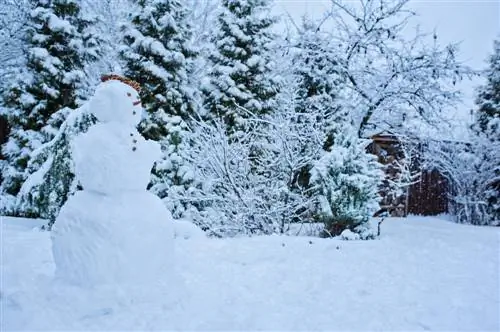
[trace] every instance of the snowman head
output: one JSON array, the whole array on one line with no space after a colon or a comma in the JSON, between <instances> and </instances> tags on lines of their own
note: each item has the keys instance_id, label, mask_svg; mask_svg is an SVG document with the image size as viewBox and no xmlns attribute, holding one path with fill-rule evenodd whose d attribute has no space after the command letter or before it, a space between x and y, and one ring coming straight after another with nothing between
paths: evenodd
<instances>
[{"instance_id":1,"label":"snowman head","mask_svg":"<svg viewBox=\"0 0 500 332\"><path fill-rule=\"evenodd\" d=\"M104 123L117 122L126 125L136 126L140 122L142 114L142 108L137 86L132 82L118 76L110 76L103 77L102 82L98 87L94 95L89 103L89 111L95 115L99 121Z\"/></svg>"}]
</instances>

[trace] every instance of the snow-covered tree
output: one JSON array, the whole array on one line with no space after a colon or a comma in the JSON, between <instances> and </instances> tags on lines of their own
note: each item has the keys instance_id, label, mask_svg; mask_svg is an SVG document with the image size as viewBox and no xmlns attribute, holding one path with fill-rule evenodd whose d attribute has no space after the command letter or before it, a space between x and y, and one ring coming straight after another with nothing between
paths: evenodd
<instances>
[{"instance_id":1,"label":"snow-covered tree","mask_svg":"<svg viewBox=\"0 0 500 332\"><path fill-rule=\"evenodd\" d=\"M20 70L14 83L9 87L3 97L3 104L8 110L8 119L11 129L9 140L3 147L2 154L8 159L2 166L3 181L0 190L6 201L12 202L28 174L26 169L32 152L53 137L53 130L42 130L51 128L46 126L54 113L65 107L76 108L79 100L84 98L86 89L84 68L87 61L92 61L98 53L98 39L86 30L91 23L81 15L79 4L76 0L34 0L30 2L32 8L23 32L23 47L27 59L26 67ZM61 125L55 121L52 125Z\"/></svg>"},{"instance_id":2,"label":"snow-covered tree","mask_svg":"<svg viewBox=\"0 0 500 332\"><path fill-rule=\"evenodd\" d=\"M188 12L182 0L140 0L139 11L132 18L131 22L123 27L125 47L121 50L125 64L125 74L130 78L140 83L142 87L141 94L142 103L146 111L146 116L140 125L140 130L146 138L159 141L164 152L163 158L156 163L153 173L150 190L169 201L169 205L178 206L172 210L176 218L183 214L183 207L172 199L179 191L188 190L192 183L188 165L181 157L180 150L188 148L188 123L198 109L198 96L189 77L197 51L191 44L191 28L188 18Z\"/></svg>"},{"instance_id":3,"label":"snow-covered tree","mask_svg":"<svg viewBox=\"0 0 500 332\"><path fill-rule=\"evenodd\" d=\"M330 105L313 109L302 109L302 100L296 98L300 91L301 81L285 81L277 98L279 106L278 110L264 117L265 125L258 139L261 155L256 165L259 173L264 174L268 183L261 194L267 203L271 218L276 221L275 231L281 233L287 232L291 223L308 223L314 221L314 208L317 198L312 189L309 182L311 168L323 154L325 142L328 136L325 130L325 116Z\"/></svg>"},{"instance_id":4,"label":"snow-covered tree","mask_svg":"<svg viewBox=\"0 0 500 332\"><path fill-rule=\"evenodd\" d=\"M347 114L342 110L337 99L339 92L343 87L343 78L340 71L341 69L338 62L338 49L333 44L329 43L329 37L320 29L320 25L304 16L294 49L294 55L292 59L293 73L298 81L299 85L296 98L297 100L297 112L302 113L313 113L317 115L314 121L323 123L325 133L331 138L323 143L325 149L332 143L329 142L334 134L332 123L336 123L344 121L349 121Z\"/></svg>"},{"instance_id":5,"label":"snow-covered tree","mask_svg":"<svg viewBox=\"0 0 500 332\"><path fill-rule=\"evenodd\" d=\"M332 8L330 15L334 25L330 40L340 46L339 60L350 94L346 96L346 102L352 105L356 112L355 121L360 138L368 136L370 131L391 128L396 131L401 123L413 119L430 123L438 122L443 109L455 104L461 99L457 82L472 73L469 69L463 66L457 58L458 46L454 44L441 46L436 33L432 35L422 33L417 29L415 35L409 39L406 29L415 15L409 8L409 0L360 0L359 6L340 0L331 0Z\"/></svg>"},{"instance_id":6,"label":"snow-covered tree","mask_svg":"<svg viewBox=\"0 0 500 332\"><path fill-rule=\"evenodd\" d=\"M25 62L23 54L24 49L23 40L24 32L31 7L31 1L27 0L4 0L0 2L0 64L1 62L0 73L2 79L0 83L0 92L3 94L18 72L19 68L25 66ZM2 106L0 102L0 114Z\"/></svg>"},{"instance_id":7,"label":"snow-covered tree","mask_svg":"<svg viewBox=\"0 0 500 332\"><path fill-rule=\"evenodd\" d=\"M212 41L215 46L209 57L209 65L211 69L203 88L205 99L205 105L209 119L219 118L224 120L229 131L233 131L244 124L244 119L252 114L262 114L269 113L272 109L272 100L276 93L276 88L272 73L272 54L270 50L273 35L270 29L276 20L269 15L269 0L222 0L222 8L218 18L217 29Z\"/></svg>"},{"instance_id":8,"label":"snow-covered tree","mask_svg":"<svg viewBox=\"0 0 500 332\"><path fill-rule=\"evenodd\" d=\"M85 77L83 71L86 61L97 59L99 43L97 37L90 33L87 29L91 22L81 15L79 4L74 0L39 0L31 11L24 42L28 45L27 50L27 68L29 77L29 81L22 81L23 85L12 88L6 99L6 105L24 110L30 118L27 122L33 127L38 129L44 126L48 118L55 112L64 107L76 108L78 101L86 97L82 94Z\"/></svg>"},{"instance_id":9,"label":"snow-covered tree","mask_svg":"<svg viewBox=\"0 0 500 332\"><path fill-rule=\"evenodd\" d=\"M141 95L142 103L147 112L147 118L141 126L143 134L150 139L161 140L167 136L168 132L165 126L168 116L179 116L185 120L192 116L196 108L194 91L190 88L188 77L191 59L196 56L196 52L190 43L191 33L189 24L186 19L188 13L181 0L140 0L140 11L133 16L131 23L124 26L123 29L125 46L122 51L123 57L126 62L125 75L141 84Z\"/></svg>"},{"instance_id":10,"label":"snow-covered tree","mask_svg":"<svg viewBox=\"0 0 500 332\"><path fill-rule=\"evenodd\" d=\"M487 223L493 225L500 225L500 153L497 151L500 151L500 118L497 116L494 121L490 121L489 126L489 136L481 135L476 139L481 142L476 145L478 153L481 157L481 162L479 166L480 182L484 188L482 195L487 205ZM491 139L491 137L496 137L496 139Z\"/></svg>"},{"instance_id":11,"label":"snow-covered tree","mask_svg":"<svg viewBox=\"0 0 500 332\"><path fill-rule=\"evenodd\" d=\"M478 225L500 225L500 219L491 213L489 199L489 190L494 179L498 179L498 165L500 165L500 157L497 152L500 147L498 145L491 147L491 143L483 137L471 135L470 142L461 142L429 140L425 143L425 167L429 169L436 168L447 179L449 186L450 211L456 222ZM489 160L485 161L486 156Z\"/></svg>"},{"instance_id":12,"label":"snow-covered tree","mask_svg":"<svg viewBox=\"0 0 500 332\"><path fill-rule=\"evenodd\" d=\"M92 0L81 0L82 4L82 10L95 22L92 26L101 39L100 55L97 61L93 65L86 70L93 86L97 85L102 75L106 73L115 72L123 73L124 65L123 60L120 54L122 40L121 25L128 20L130 15L138 9L137 1L133 0L102 0L98 1Z\"/></svg>"},{"instance_id":13,"label":"snow-covered tree","mask_svg":"<svg viewBox=\"0 0 500 332\"><path fill-rule=\"evenodd\" d=\"M76 110L66 108L54 114L65 119L54 138L33 152L32 157L27 167L31 174L24 183L19 192L15 206L17 215L28 217L37 217L50 220L49 227L55 219L60 209L70 195L78 189L79 184L75 176L70 143L76 135L86 132L90 126L96 123L96 118L88 112L85 106Z\"/></svg>"},{"instance_id":14,"label":"snow-covered tree","mask_svg":"<svg viewBox=\"0 0 500 332\"><path fill-rule=\"evenodd\" d=\"M486 77L487 81L485 85L479 89L476 102L478 106L476 114L476 120L473 127L477 136L475 138L481 148L477 151L480 155L481 162L480 167L481 178L484 186L484 199L487 203L487 210L489 223L500 224L500 155L498 152L500 149L500 41L495 40L493 53L489 59L489 66L486 71Z\"/></svg>"},{"instance_id":15,"label":"snow-covered tree","mask_svg":"<svg viewBox=\"0 0 500 332\"><path fill-rule=\"evenodd\" d=\"M332 138L335 134L335 125L341 122L349 121L349 117L340 107L336 96L342 88L335 47L329 43L329 38L320 28L320 24L304 17L297 35L289 45L284 46L289 49L282 58L280 69L283 80L278 97L278 101L276 109L277 117L284 117L283 121L287 123L294 135L301 134L306 137L310 134L323 136L323 141L318 143L317 140L304 140L300 152L305 157L309 159L309 163L296 170L294 175L304 188L307 188L313 161L319 157L318 148L326 149L331 143ZM316 155L310 155L310 151L315 151Z\"/></svg>"},{"instance_id":16,"label":"snow-covered tree","mask_svg":"<svg viewBox=\"0 0 500 332\"><path fill-rule=\"evenodd\" d=\"M192 44L196 45L199 55L194 60L191 74L189 75L193 84L197 90L201 90L202 83L208 75L211 70L211 64L208 55L213 52L214 45L211 39L213 35L214 28L217 24L217 19L218 9L221 7L220 0L188 0L188 7L191 8L189 18L192 28ZM200 108L200 111L204 110Z\"/></svg>"},{"instance_id":17,"label":"snow-covered tree","mask_svg":"<svg viewBox=\"0 0 500 332\"><path fill-rule=\"evenodd\" d=\"M370 226L369 219L379 208L378 204L379 200L378 188L384 176L376 157L366 152L366 147L370 141L357 138L356 128L351 126L342 126L333 140L332 145L324 154L311 171L311 182L315 187L316 192L319 197L318 213L320 218L325 224L325 236L337 236L347 229L352 232L358 233L361 239L372 239L375 235Z\"/></svg>"},{"instance_id":18,"label":"snow-covered tree","mask_svg":"<svg viewBox=\"0 0 500 332\"><path fill-rule=\"evenodd\" d=\"M479 89L476 101L478 106L476 123L478 129L493 139L498 140L500 139L500 130L498 122L500 117L500 40L495 40L493 53L489 59L489 67L486 71L486 77L487 81L485 85Z\"/></svg>"}]
</instances>

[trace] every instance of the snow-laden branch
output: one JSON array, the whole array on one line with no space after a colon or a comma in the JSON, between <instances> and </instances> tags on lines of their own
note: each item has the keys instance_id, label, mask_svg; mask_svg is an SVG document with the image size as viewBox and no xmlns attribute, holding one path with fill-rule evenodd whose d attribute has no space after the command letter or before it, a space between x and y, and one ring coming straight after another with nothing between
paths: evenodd
<instances>
[{"instance_id":1,"label":"snow-laden branch","mask_svg":"<svg viewBox=\"0 0 500 332\"><path fill-rule=\"evenodd\" d=\"M407 9L409 0L386 1L382 0L361 0L358 6L350 6L350 2L332 0L332 10L329 16L334 23L334 28L331 32L332 45L339 47L339 62L347 84L347 99L357 109L358 115L357 122L360 136L363 136L368 128L380 125L381 121L388 121L395 127L402 123L407 115L411 114L428 123L439 121L442 110L459 102L461 96L460 92L455 86L457 82L474 74L472 70L463 65L457 58L458 44L440 45L436 34L424 34L417 29L413 38L406 38L406 30L415 14Z\"/></svg>"}]
</instances>

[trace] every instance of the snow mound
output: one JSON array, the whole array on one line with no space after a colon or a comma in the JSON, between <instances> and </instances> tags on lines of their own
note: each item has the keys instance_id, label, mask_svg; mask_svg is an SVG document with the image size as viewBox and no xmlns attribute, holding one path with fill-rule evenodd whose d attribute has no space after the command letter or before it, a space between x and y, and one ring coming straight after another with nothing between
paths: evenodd
<instances>
[{"instance_id":1,"label":"snow mound","mask_svg":"<svg viewBox=\"0 0 500 332\"><path fill-rule=\"evenodd\" d=\"M341 233L340 237L342 240L346 240L350 241L355 240L360 240L360 235L357 233L355 233L348 229L346 229Z\"/></svg>"},{"instance_id":2,"label":"snow mound","mask_svg":"<svg viewBox=\"0 0 500 332\"><path fill-rule=\"evenodd\" d=\"M203 238L207 237L204 231L192 222L188 220L182 219L177 219L173 221L174 229L174 234L175 238L192 239Z\"/></svg>"}]
</instances>

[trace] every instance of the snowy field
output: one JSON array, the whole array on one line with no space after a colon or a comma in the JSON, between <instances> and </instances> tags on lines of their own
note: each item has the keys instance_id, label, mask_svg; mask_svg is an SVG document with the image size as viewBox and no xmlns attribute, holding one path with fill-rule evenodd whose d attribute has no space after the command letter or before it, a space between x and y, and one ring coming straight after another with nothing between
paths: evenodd
<instances>
[{"instance_id":1,"label":"snowy field","mask_svg":"<svg viewBox=\"0 0 500 332\"><path fill-rule=\"evenodd\" d=\"M172 292L179 294L180 299L174 302L164 300L168 295L153 291L143 301L133 302L118 289L112 290L117 300L111 301L102 293L92 297L78 288L64 287L51 281L54 270L49 233L33 230L38 221L2 217L1 234L1 330L173 330L392 330L479 331L500 329L499 278L499 254L500 228L462 226L434 218L388 219L383 225L381 238L373 241L345 241L307 237L292 237L276 236L232 239L180 238L175 239L176 267L184 283L172 285Z\"/></svg>"}]
</instances>

